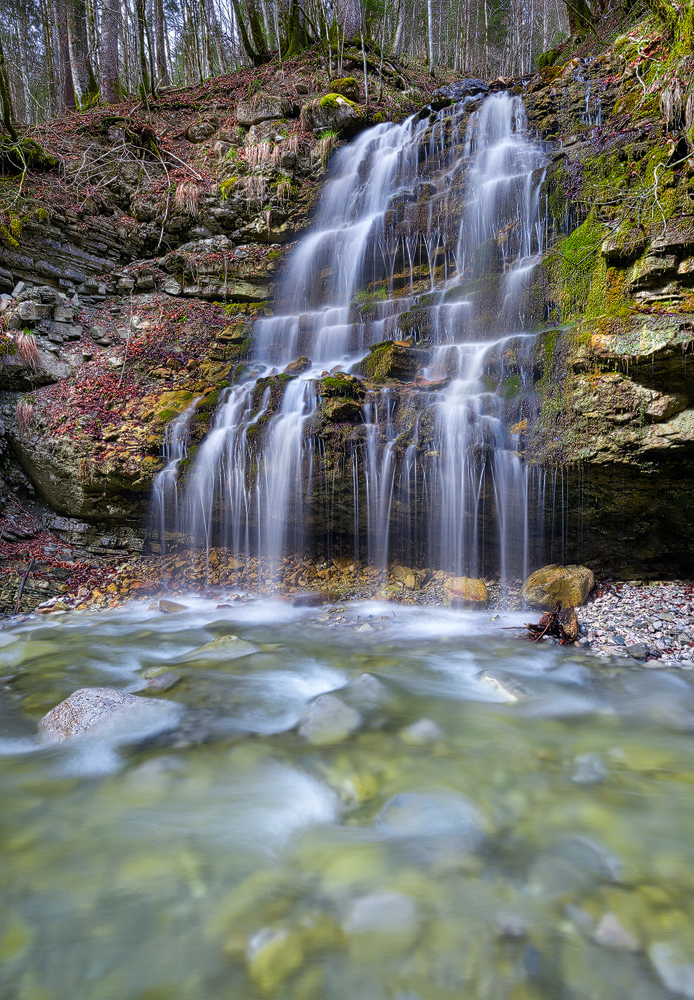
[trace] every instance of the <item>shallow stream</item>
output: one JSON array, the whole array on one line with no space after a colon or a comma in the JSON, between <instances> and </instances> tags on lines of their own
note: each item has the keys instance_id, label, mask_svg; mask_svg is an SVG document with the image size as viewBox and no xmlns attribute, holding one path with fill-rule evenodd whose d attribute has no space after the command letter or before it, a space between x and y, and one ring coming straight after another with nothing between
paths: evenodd
<instances>
[{"instance_id":1,"label":"shallow stream","mask_svg":"<svg viewBox=\"0 0 694 1000\"><path fill-rule=\"evenodd\" d=\"M0 834L1 838L0 995L7 1000L244 1000L255 997L301 1000L624 1000L657 1000L694 995L694 776L694 686L683 674L591 658L575 649L525 644L500 629L523 618L367 603L299 610L281 602L256 601L216 609L214 601L190 599L189 610L167 616L140 603L118 611L63 614L4 625L0 641L0 688ZM110 686L157 699L147 715L52 746L38 736L38 720L75 688ZM165 668L181 677L171 690L144 694L145 678ZM324 700L306 717L307 706L328 691L340 701Z\"/></svg>"}]
</instances>

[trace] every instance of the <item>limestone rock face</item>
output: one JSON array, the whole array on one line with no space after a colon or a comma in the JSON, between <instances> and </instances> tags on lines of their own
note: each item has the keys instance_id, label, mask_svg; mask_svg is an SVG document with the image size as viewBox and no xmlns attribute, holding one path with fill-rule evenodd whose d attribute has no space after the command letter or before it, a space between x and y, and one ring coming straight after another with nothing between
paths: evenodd
<instances>
[{"instance_id":1,"label":"limestone rock face","mask_svg":"<svg viewBox=\"0 0 694 1000\"><path fill-rule=\"evenodd\" d=\"M577 565L563 566L552 564L535 571L526 580L521 591L521 596L530 606L546 609L552 608L560 601L564 607L582 605L586 600L595 583L594 573L588 567Z\"/></svg>"},{"instance_id":2,"label":"limestone rock face","mask_svg":"<svg viewBox=\"0 0 694 1000\"><path fill-rule=\"evenodd\" d=\"M339 94L329 94L305 106L302 110L302 116L305 126L314 132L327 131L335 132L341 137L345 137L355 134L363 124L363 119L356 104L347 98Z\"/></svg>"},{"instance_id":3,"label":"limestone rock face","mask_svg":"<svg viewBox=\"0 0 694 1000\"><path fill-rule=\"evenodd\" d=\"M237 116L239 124L251 126L269 120L287 117L291 110L289 103L284 98L261 91L249 98L240 100L237 106Z\"/></svg>"},{"instance_id":4,"label":"limestone rock face","mask_svg":"<svg viewBox=\"0 0 694 1000\"><path fill-rule=\"evenodd\" d=\"M486 587L483 580L464 577L448 577L444 583L444 600L447 605L454 608L481 608L486 606L488 597Z\"/></svg>"}]
</instances>

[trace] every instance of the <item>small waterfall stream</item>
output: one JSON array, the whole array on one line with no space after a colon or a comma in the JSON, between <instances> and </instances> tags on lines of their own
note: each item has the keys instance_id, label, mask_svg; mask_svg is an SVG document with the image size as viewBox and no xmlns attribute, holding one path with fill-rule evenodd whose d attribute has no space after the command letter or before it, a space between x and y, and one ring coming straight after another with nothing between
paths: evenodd
<instances>
[{"instance_id":1,"label":"small waterfall stream","mask_svg":"<svg viewBox=\"0 0 694 1000\"><path fill-rule=\"evenodd\" d=\"M183 497L174 503L170 489L158 489L159 522L180 533L194 546L224 545L239 559L259 554L274 575L284 555L336 544L383 570L395 558L472 576L494 571L502 578L528 570L530 499L520 435L531 409L533 335L526 330L527 281L544 247L538 197L546 158L543 149L528 137L523 99L504 93L462 101L431 116L415 115L400 125L382 124L368 130L336 153L313 226L291 255L275 298L276 314L255 323L255 377L228 390L187 477ZM360 416L328 455L320 434L322 380L336 372L359 373L370 348L386 341L404 342L417 358L418 375L379 390L366 381ZM301 355L311 360L299 377L271 375Z\"/></svg>"}]
</instances>

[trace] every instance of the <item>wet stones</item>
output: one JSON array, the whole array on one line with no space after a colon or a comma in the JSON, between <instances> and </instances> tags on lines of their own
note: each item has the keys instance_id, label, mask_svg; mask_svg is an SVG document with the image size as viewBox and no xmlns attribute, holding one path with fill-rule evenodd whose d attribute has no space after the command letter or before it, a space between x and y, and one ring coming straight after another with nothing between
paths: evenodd
<instances>
[{"instance_id":1,"label":"wet stones","mask_svg":"<svg viewBox=\"0 0 694 1000\"><path fill-rule=\"evenodd\" d=\"M487 589L483 580L464 577L448 577L444 582L444 603L448 606L454 608L467 609L482 608L486 606L488 598Z\"/></svg>"},{"instance_id":2,"label":"wet stones","mask_svg":"<svg viewBox=\"0 0 694 1000\"><path fill-rule=\"evenodd\" d=\"M379 381L408 381L415 377L416 369L416 360L413 352L406 347L393 341L384 341L369 347L369 354L354 368L369 378Z\"/></svg>"},{"instance_id":3,"label":"wet stones","mask_svg":"<svg viewBox=\"0 0 694 1000\"><path fill-rule=\"evenodd\" d=\"M521 591L521 598L531 606L549 610L559 602L565 607L583 605L595 584L594 573L587 567L575 565L563 566L551 564L533 572L525 582Z\"/></svg>"}]
</instances>

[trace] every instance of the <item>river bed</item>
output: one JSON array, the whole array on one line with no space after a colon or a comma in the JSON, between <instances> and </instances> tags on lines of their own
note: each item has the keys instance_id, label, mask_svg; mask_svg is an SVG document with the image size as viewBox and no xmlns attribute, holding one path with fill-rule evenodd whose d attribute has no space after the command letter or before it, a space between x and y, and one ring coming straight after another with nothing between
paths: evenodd
<instances>
[{"instance_id":1,"label":"river bed","mask_svg":"<svg viewBox=\"0 0 694 1000\"><path fill-rule=\"evenodd\" d=\"M191 597L186 611L166 616L140 602L112 611L57 614L7 623L0 633L0 771L3 907L0 923L0 993L9 1000L245 1000L249 998L405 1000L533 1000L694 997L694 808L692 769L694 690L689 673L645 670L624 659L596 658L579 649L516 642L500 629L524 618L367 602L300 610L280 601L237 601L231 608ZM81 687L112 687L153 699L149 713L54 745L38 735L41 716ZM144 687L163 670L179 678L168 691Z\"/></svg>"}]
</instances>

